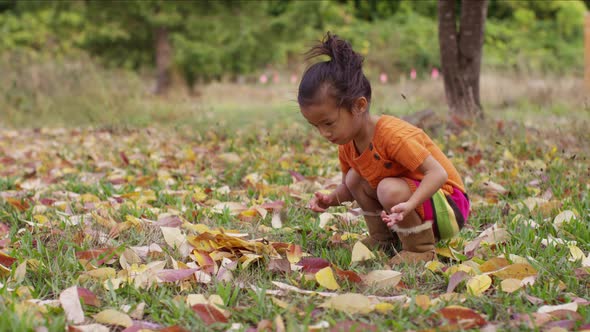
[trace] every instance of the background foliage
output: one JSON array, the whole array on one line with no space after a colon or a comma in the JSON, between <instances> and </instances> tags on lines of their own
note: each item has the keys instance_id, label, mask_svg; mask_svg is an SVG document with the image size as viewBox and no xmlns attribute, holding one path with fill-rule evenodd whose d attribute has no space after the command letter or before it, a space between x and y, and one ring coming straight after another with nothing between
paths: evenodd
<instances>
[{"instance_id":1,"label":"background foliage","mask_svg":"<svg viewBox=\"0 0 590 332\"><path fill-rule=\"evenodd\" d=\"M330 0L312 1L276 0L251 2L230 0L181 2L136 0L120 2L83 1L30 1L0 0L0 54L24 50L37 56L66 57L85 52L109 66L139 71L152 69L154 62L153 28L163 26L170 30L173 48L174 68L189 84L221 79L235 79L270 68L291 69L301 62L301 52L328 29L350 40L355 48L365 54L371 54L367 68L369 72L385 71L394 75L415 68L420 72L439 66L439 52L437 40L437 0L409 1L359 0ZM484 66L495 69L528 72L575 73L583 70L583 19L589 3L580 0L548 1L490 0L484 50Z\"/></svg>"}]
</instances>

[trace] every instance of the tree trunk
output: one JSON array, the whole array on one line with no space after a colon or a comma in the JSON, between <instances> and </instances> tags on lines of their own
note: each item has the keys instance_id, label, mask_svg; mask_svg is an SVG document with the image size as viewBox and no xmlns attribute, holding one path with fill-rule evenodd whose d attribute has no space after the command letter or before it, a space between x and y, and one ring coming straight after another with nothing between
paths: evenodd
<instances>
[{"instance_id":1,"label":"tree trunk","mask_svg":"<svg viewBox=\"0 0 590 332\"><path fill-rule=\"evenodd\" d=\"M483 118L483 112L480 101L479 80L488 0L461 0L461 14L458 28L455 13L457 0L439 0L438 6L439 22L439 43L446 98L449 106L449 113L452 123L460 127L467 127L476 119Z\"/></svg>"},{"instance_id":2,"label":"tree trunk","mask_svg":"<svg viewBox=\"0 0 590 332\"><path fill-rule=\"evenodd\" d=\"M156 79L155 94L165 94L169 89L171 82L171 72L172 48L169 36L169 31L163 27L155 28L155 40L156 62Z\"/></svg>"}]
</instances>

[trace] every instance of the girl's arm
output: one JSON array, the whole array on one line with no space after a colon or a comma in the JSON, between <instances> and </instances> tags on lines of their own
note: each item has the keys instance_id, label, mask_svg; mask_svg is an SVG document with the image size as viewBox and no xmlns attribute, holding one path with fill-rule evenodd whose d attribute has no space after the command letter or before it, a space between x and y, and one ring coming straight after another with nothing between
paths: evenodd
<instances>
[{"instance_id":1,"label":"girl's arm","mask_svg":"<svg viewBox=\"0 0 590 332\"><path fill-rule=\"evenodd\" d=\"M345 183L346 174L343 173L342 178L342 182L338 185L334 191L327 195L320 192L316 192L311 200L309 204L309 208L317 212L324 212L328 207L333 206L339 205L343 202L350 201L354 200Z\"/></svg>"},{"instance_id":2,"label":"girl's arm","mask_svg":"<svg viewBox=\"0 0 590 332\"><path fill-rule=\"evenodd\" d=\"M446 171L438 161L434 157L430 156L425 159L425 160L417 169L424 174L424 178L422 180L420 185L407 202L411 205L413 210L419 206L425 201L429 199L445 184L448 178L448 175Z\"/></svg>"},{"instance_id":3,"label":"girl's arm","mask_svg":"<svg viewBox=\"0 0 590 332\"><path fill-rule=\"evenodd\" d=\"M446 171L434 157L430 156L417 168L425 175L417 189L411 196L408 201L400 203L392 207L390 216L384 212L382 214L382 218L388 225L390 227L397 222L403 220L410 212L415 210L418 206L431 197L446 183L448 176Z\"/></svg>"}]
</instances>

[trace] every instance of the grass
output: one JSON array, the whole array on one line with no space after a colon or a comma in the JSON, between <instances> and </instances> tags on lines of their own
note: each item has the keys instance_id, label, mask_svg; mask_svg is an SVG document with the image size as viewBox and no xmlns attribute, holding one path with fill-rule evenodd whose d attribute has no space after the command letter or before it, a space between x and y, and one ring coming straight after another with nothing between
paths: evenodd
<instances>
[{"instance_id":1,"label":"grass","mask_svg":"<svg viewBox=\"0 0 590 332\"><path fill-rule=\"evenodd\" d=\"M457 136L442 131L434 137L466 180L473 207L470 223L455 241L438 243L439 248L451 247L458 253L488 226L496 224L508 230L508 240L493 247L482 246L472 260L455 261L439 255L445 269L462 263L475 266L500 255L519 255L539 271L534 284L511 294L501 290L499 278L494 277L490 288L481 296L470 296L463 281L454 291L465 296L465 302L441 300L451 276L430 271L421 265L400 267L403 285L385 290L339 279L340 292L387 296L407 295L411 301L358 315L320 307L325 297L292 293L272 296L251 288L276 291L275 280L307 290L322 291L328 290L297 272L268 272L269 256L244 267L239 264L230 281L160 283L141 289L125 283L118 289L109 288L101 279L84 277L89 267L76 255L90 249L111 247L120 250L157 244L163 249L141 258L141 265L162 260L172 269L173 260L189 263L195 260L168 246L158 226L142 222L110 236L112 223L123 225L132 217L155 222L167 213L181 216L184 234L198 234L190 225L200 224L249 234L247 238L300 245L308 255L325 259L338 268L362 274L378 269L388 269L387 257L378 254L376 260L350 265L353 239L338 241L338 236L365 233L363 222L333 221L328 228L318 228L318 216L304 207L311 194L339 174L335 149L304 123L294 103L294 86L281 85L273 87L221 84L203 87L199 98L172 95L166 99L146 98L141 84L117 81L137 79L92 67L88 74L53 63L34 69L51 77L58 71L79 77L77 85L52 86L39 81L28 86L13 75L0 78L0 86L13 79L27 97L30 109L21 115L22 105L4 97L3 123L16 129L0 129L0 238L4 253L16 259L7 273L0 273L0 328L5 331L32 331L43 325L50 331L63 331L68 324L62 307L35 304L29 300L57 300L64 289L76 285L92 291L101 300L99 307L83 304L87 324L102 310L146 307L140 320L165 326L179 325L188 330L226 330L236 323L241 330L282 323L288 331L303 331L324 321L333 327L354 323L382 330L427 330L450 324L436 315L446 305L456 304L475 310L500 330L540 330L515 322L514 317L536 313L540 306L570 303L579 297L590 301L589 278L578 262L570 261L570 249L565 245L544 245L541 240L550 236L576 243L586 256L590 251L588 146L590 116L582 98L569 90L579 88L579 79L554 79L560 84L528 84L522 79L510 80L493 72L484 77L483 100L487 100L487 121ZM373 113L403 114L429 107L442 114L443 97L439 82L407 82L392 86L376 86ZM241 217L228 210L218 214L212 211L218 202L239 202L249 207L278 200L284 201L281 229L271 229L272 212L265 217ZM228 322L208 325L185 303L188 294L219 295L230 314ZM578 218L558 228L552 227L555 216L566 209L574 212ZM577 325L590 322L589 306L579 305ZM508 192L496 196L484 183L490 181L503 185ZM118 259L101 265L114 268L117 273L127 273ZM289 171L297 171L309 180L295 184ZM535 197L541 204L530 211L523 203ZM416 302L419 295L427 295L431 304L423 307ZM26 262L25 274L19 278L16 267ZM64 214L88 221L74 224ZM527 219L537 223L537 229L526 225ZM71 76L57 77L71 83ZM330 212L346 212L344 206ZM245 180L259 178L251 185Z\"/></svg>"}]
</instances>

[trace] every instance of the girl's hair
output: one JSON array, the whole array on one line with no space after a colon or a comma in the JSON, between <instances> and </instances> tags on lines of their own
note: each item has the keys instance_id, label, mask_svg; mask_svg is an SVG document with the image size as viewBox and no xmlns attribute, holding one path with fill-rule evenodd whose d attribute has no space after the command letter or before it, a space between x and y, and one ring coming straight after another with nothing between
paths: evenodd
<instances>
[{"instance_id":1,"label":"girl's hair","mask_svg":"<svg viewBox=\"0 0 590 332\"><path fill-rule=\"evenodd\" d=\"M338 106L343 106L350 110L355 100L360 97L365 97L370 103L371 97L371 87L370 83L362 71L362 65L364 58L353 50L350 43L329 32L325 35L324 39L310 49L306 54L306 60L323 55L329 56L331 60L316 63L309 67L305 72L299 85L298 98L298 102L300 106L307 106L322 102L319 98L323 98L325 93L334 98Z\"/></svg>"}]
</instances>

